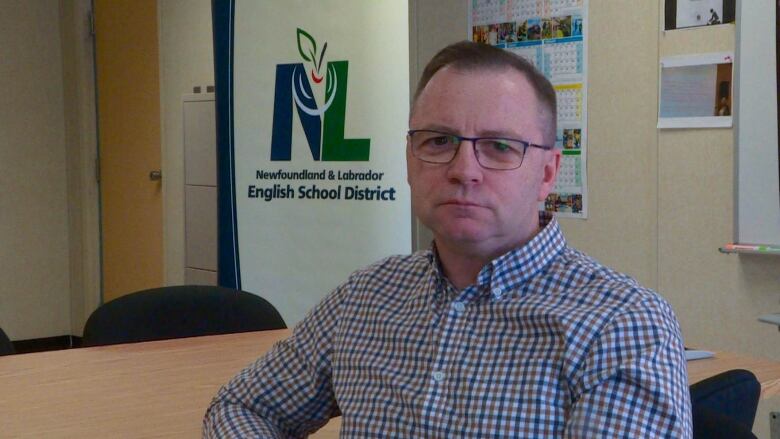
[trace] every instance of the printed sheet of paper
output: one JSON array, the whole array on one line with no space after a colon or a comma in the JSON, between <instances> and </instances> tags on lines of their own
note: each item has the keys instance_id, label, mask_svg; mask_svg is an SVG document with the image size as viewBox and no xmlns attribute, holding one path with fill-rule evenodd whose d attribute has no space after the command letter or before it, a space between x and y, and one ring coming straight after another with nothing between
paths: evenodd
<instances>
[{"instance_id":1,"label":"printed sheet of paper","mask_svg":"<svg viewBox=\"0 0 780 439\"><path fill-rule=\"evenodd\" d=\"M587 0L470 0L469 38L473 41L492 45L516 53L529 61L551 81L556 90L558 111L558 126L556 146L562 150L562 161L555 190L540 207L553 212L559 217L587 218L587 175L586 171L587 121Z\"/></svg>"},{"instance_id":2,"label":"printed sheet of paper","mask_svg":"<svg viewBox=\"0 0 780 439\"><path fill-rule=\"evenodd\" d=\"M671 30L724 24L735 22L735 0L664 0L664 30Z\"/></svg>"},{"instance_id":3,"label":"printed sheet of paper","mask_svg":"<svg viewBox=\"0 0 780 439\"><path fill-rule=\"evenodd\" d=\"M699 128L732 127L732 68L734 55L730 52L687 55L668 57L661 60L659 100L658 128Z\"/></svg>"}]
</instances>

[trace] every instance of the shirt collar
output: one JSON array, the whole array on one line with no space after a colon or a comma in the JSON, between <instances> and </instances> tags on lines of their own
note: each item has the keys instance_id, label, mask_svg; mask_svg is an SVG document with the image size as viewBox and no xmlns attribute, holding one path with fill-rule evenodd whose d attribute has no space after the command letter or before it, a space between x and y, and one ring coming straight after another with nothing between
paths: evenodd
<instances>
[{"instance_id":1,"label":"shirt collar","mask_svg":"<svg viewBox=\"0 0 780 439\"><path fill-rule=\"evenodd\" d=\"M503 293L517 288L523 283L543 269L561 252L566 245L565 239L560 229L559 223L551 213L542 211L539 216L541 229L529 242L498 257L482 268L477 277L477 286L491 292L495 298L500 297ZM428 254L432 270L440 281L448 283L442 271L434 242Z\"/></svg>"}]
</instances>

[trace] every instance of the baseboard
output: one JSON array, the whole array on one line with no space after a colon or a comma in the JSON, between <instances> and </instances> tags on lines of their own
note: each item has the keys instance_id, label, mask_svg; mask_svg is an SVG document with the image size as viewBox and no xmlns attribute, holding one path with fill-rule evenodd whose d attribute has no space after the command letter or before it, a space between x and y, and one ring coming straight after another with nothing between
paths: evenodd
<instances>
[{"instance_id":1,"label":"baseboard","mask_svg":"<svg viewBox=\"0 0 780 439\"><path fill-rule=\"evenodd\" d=\"M12 342L15 352L19 354L59 350L80 347L82 341L81 337L69 335L13 341Z\"/></svg>"}]
</instances>

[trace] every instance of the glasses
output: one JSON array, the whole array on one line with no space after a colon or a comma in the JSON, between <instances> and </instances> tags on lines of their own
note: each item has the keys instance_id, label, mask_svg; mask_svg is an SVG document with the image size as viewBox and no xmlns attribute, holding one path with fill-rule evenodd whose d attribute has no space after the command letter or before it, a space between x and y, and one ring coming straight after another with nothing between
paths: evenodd
<instances>
[{"instance_id":1,"label":"glasses","mask_svg":"<svg viewBox=\"0 0 780 439\"><path fill-rule=\"evenodd\" d=\"M439 164L450 163L456 155L460 146L463 141L471 141L477 161L483 168L497 170L512 170L520 167L528 147L534 147L550 151L553 147L534 144L518 139L487 137L466 137L433 130L411 130L406 134L410 146L412 155L419 160L430 163Z\"/></svg>"}]
</instances>

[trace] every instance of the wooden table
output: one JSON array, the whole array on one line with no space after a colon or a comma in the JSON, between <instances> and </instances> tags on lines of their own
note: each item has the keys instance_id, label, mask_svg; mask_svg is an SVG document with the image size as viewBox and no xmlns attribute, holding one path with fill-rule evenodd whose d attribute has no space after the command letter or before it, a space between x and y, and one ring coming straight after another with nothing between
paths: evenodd
<instances>
[{"instance_id":1,"label":"wooden table","mask_svg":"<svg viewBox=\"0 0 780 439\"><path fill-rule=\"evenodd\" d=\"M715 357L706 359L688 361L688 367L689 383L694 383L728 370L735 369L747 369L754 373L761 384L761 398L769 398L780 394L780 362L770 360L766 359L746 356L728 352L715 352Z\"/></svg>"},{"instance_id":2,"label":"wooden table","mask_svg":"<svg viewBox=\"0 0 780 439\"><path fill-rule=\"evenodd\" d=\"M290 330L280 330L88 348L0 357L0 437L93 438L155 437L166 438L200 438L202 416L219 387L244 367L270 348L274 342L289 335ZM717 358L688 362L690 382L695 382L725 370L739 368L751 369L762 383L762 397L768 397L780 393L780 363L725 353L717 353ZM335 419L312 438L338 438L339 420Z\"/></svg>"},{"instance_id":3,"label":"wooden table","mask_svg":"<svg viewBox=\"0 0 780 439\"><path fill-rule=\"evenodd\" d=\"M257 332L77 349L0 357L0 438L117 438L140 437L175 438L200 438L201 422L207 406L220 387L249 363L271 348L274 342L289 335L289 330ZM331 422L313 438L337 438L339 422Z\"/></svg>"}]
</instances>

